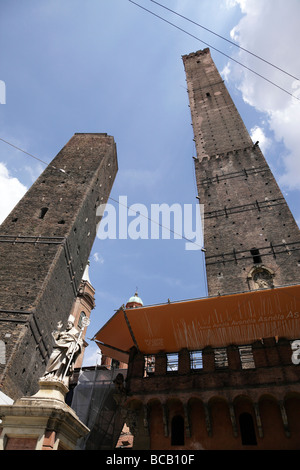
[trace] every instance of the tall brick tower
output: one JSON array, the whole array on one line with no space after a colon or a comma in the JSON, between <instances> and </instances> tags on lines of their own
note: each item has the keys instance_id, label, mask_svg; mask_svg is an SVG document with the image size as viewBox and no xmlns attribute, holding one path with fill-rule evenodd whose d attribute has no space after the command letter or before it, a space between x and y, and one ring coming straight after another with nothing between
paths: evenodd
<instances>
[{"instance_id":1,"label":"tall brick tower","mask_svg":"<svg viewBox=\"0 0 300 470\"><path fill-rule=\"evenodd\" d=\"M300 283L300 231L257 143L253 143L243 122L210 55L209 49L183 56L186 75L197 156L195 160L195 168L198 192L200 203L204 205L204 245L205 249L208 290L209 295L214 295L246 291L275 286Z\"/></svg>"},{"instance_id":2,"label":"tall brick tower","mask_svg":"<svg viewBox=\"0 0 300 470\"><path fill-rule=\"evenodd\" d=\"M2 347L2 359L0 363L0 389L12 398L32 394L37 390L38 379L43 373L52 349L51 332L56 329L58 321L66 322L73 306L96 234L96 226L99 221L96 211L99 204L106 203L117 171L117 158L114 138L105 134L75 134L44 171L9 215L0 227L0 278L1 282L0 299L0 340Z\"/></svg>"}]
</instances>

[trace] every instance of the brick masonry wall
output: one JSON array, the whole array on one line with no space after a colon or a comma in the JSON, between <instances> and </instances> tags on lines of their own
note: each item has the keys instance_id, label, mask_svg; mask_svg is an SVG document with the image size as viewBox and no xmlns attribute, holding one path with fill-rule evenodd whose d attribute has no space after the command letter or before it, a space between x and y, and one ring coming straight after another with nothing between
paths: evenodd
<instances>
[{"instance_id":1,"label":"brick masonry wall","mask_svg":"<svg viewBox=\"0 0 300 470\"><path fill-rule=\"evenodd\" d=\"M226 152L252 145L252 141L242 120L224 84L223 80L214 64L210 55L209 49L205 49L182 57L185 68L195 142L198 157L200 161L204 157Z\"/></svg>"},{"instance_id":2,"label":"brick masonry wall","mask_svg":"<svg viewBox=\"0 0 300 470\"><path fill-rule=\"evenodd\" d=\"M97 207L102 203L106 203L117 171L117 159L114 138L105 134L75 134L41 175L6 219L0 227L0 254L1 258L0 277L3 288L0 293L0 339L6 342L6 364L0 364L1 384L3 392L14 398L35 392L38 378L42 375L52 349L51 333L56 327L58 321L66 322L72 308L77 292L96 234L96 226L100 219L96 214ZM41 219L41 211L44 207L48 209Z\"/></svg>"},{"instance_id":3,"label":"brick masonry wall","mask_svg":"<svg viewBox=\"0 0 300 470\"><path fill-rule=\"evenodd\" d=\"M138 396L150 399L156 397L167 396L181 393L190 395L210 397L216 395L229 397L232 392L233 398L243 390L245 394L251 392L259 397L262 390L268 390L275 394L277 385L280 395L294 391L300 393L299 381L300 375L299 366L292 364L292 351L288 340L282 339L276 344L275 338L265 338L263 342L259 341L252 346L255 367L250 369L242 369L241 363L237 347L233 345L227 346L228 367L217 369L214 358L214 349L208 346L203 349L203 368L195 371L190 368L190 364L188 351L184 349L179 352L178 372L167 372L166 361L166 354L161 353L155 357L155 373L148 377L144 377L143 368L143 356L139 353L132 355L131 367L128 372L127 380L128 396Z\"/></svg>"},{"instance_id":4,"label":"brick masonry wall","mask_svg":"<svg viewBox=\"0 0 300 470\"><path fill-rule=\"evenodd\" d=\"M299 438L300 424L297 418L300 407L299 367L291 362L292 352L290 344L286 339L266 338L256 342L252 346L255 368L243 369L237 347L233 345L227 346L228 366L221 369L216 369L214 358L214 349L210 347L203 348L203 369L193 370L189 367L189 355L186 349L179 351L178 371L168 373L166 366L166 355L161 353L155 357L155 373L145 377L141 369L142 355L136 351L131 350L131 360L127 378L127 408L137 411L136 423L140 422L135 432L134 448L141 448L138 437L146 432L144 427L148 425L149 449L240 449L251 448L243 445L239 420L242 413L252 414L257 442L251 449L299 449ZM178 415L184 417L184 444L180 446L172 446L171 441L172 432L171 427L172 418ZM140 419L147 416L147 421Z\"/></svg>"},{"instance_id":5,"label":"brick masonry wall","mask_svg":"<svg viewBox=\"0 0 300 470\"><path fill-rule=\"evenodd\" d=\"M300 231L259 147L253 143L210 55L209 49L183 57L187 80L197 155L195 162L195 171L200 204L204 204L204 243L209 296L251 290L262 287L254 282L254 278L269 276L269 287L300 283ZM254 248L258 249L261 257L260 263L256 262L250 252Z\"/></svg>"}]
</instances>

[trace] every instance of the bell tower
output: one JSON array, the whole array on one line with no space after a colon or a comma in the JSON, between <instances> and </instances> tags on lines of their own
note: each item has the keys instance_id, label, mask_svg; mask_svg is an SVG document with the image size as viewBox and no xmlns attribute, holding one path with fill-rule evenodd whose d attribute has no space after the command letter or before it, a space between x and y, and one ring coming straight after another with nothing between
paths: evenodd
<instances>
[{"instance_id":1,"label":"bell tower","mask_svg":"<svg viewBox=\"0 0 300 470\"><path fill-rule=\"evenodd\" d=\"M204 206L204 241L208 289L209 296L300 283L300 231L261 151L258 142L253 143L243 122L211 57L209 48L200 51L183 56L197 156L195 160L195 170L199 200Z\"/></svg>"}]
</instances>

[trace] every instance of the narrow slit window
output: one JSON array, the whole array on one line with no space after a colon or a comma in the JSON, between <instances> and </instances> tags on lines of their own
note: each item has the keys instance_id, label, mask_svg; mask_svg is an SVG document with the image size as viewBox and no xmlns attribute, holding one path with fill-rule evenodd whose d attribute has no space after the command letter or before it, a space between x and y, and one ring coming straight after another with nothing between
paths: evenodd
<instances>
[{"instance_id":1,"label":"narrow slit window","mask_svg":"<svg viewBox=\"0 0 300 470\"><path fill-rule=\"evenodd\" d=\"M48 210L48 209L47 207L43 207L40 211L39 219L40 217L40 219L44 219L45 216Z\"/></svg>"},{"instance_id":2,"label":"narrow slit window","mask_svg":"<svg viewBox=\"0 0 300 470\"><path fill-rule=\"evenodd\" d=\"M251 256L252 254L254 264L260 264L262 262L259 250L257 248L253 248L250 250Z\"/></svg>"}]
</instances>

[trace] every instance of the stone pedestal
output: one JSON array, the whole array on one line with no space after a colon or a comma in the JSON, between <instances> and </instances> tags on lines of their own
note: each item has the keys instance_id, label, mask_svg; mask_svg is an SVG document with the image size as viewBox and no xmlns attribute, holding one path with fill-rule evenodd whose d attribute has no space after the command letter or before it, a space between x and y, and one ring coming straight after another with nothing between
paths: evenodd
<instances>
[{"instance_id":1,"label":"stone pedestal","mask_svg":"<svg viewBox=\"0 0 300 470\"><path fill-rule=\"evenodd\" d=\"M41 379L39 383L40 387L38 392L34 396L28 397L23 397L15 401L13 405L0 405L0 414L2 431L0 437L0 450L74 450L78 439L85 436L89 430L78 418L75 412L64 401L68 389L63 382L56 380L49 380Z\"/></svg>"}]
</instances>

